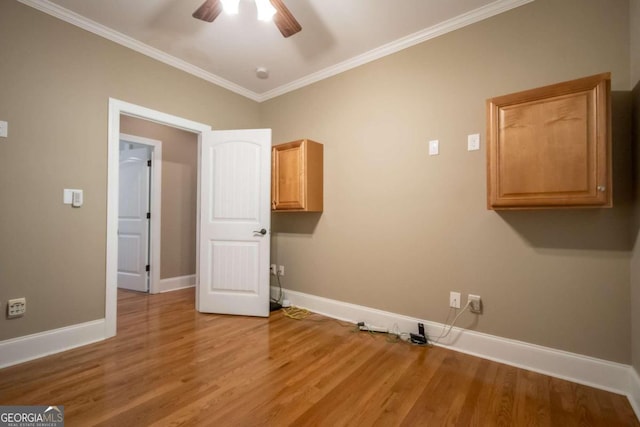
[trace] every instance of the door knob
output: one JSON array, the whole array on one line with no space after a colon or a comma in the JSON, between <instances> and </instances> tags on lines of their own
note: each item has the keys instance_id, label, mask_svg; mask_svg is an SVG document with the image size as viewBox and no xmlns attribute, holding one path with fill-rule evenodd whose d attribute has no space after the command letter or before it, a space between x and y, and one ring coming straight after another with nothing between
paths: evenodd
<instances>
[{"instance_id":1,"label":"door knob","mask_svg":"<svg viewBox=\"0 0 640 427\"><path fill-rule=\"evenodd\" d=\"M267 230L263 228L260 230L254 230L253 233L258 233L262 235L265 235L267 232Z\"/></svg>"}]
</instances>

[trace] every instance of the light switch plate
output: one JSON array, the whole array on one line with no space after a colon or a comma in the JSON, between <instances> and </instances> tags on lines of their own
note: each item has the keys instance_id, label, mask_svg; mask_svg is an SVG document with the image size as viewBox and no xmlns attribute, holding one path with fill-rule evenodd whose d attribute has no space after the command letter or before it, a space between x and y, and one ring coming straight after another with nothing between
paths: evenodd
<instances>
[{"instance_id":1,"label":"light switch plate","mask_svg":"<svg viewBox=\"0 0 640 427\"><path fill-rule=\"evenodd\" d=\"M4 138L8 137L8 122L4 121L0 121L0 137L4 137Z\"/></svg>"},{"instance_id":2,"label":"light switch plate","mask_svg":"<svg viewBox=\"0 0 640 427\"><path fill-rule=\"evenodd\" d=\"M429 141L429 155L431 156L440 154L439 153L439 141L437 140L433 140Z\"/></svg>"},{"instance_id":3,"label":"light switch plate","mask_svg":"<svg viewBox=\"0 0 640 427\"><path fill-rule=\"evenodd\" d=\"M480 135L478 134L472 134L468 135L468 151L472 151L479 150L480 148Z\"/></svg>"},{"instance_id":4,"label":"light switch plate","mask_svg":"<svg viewBox=\"0 0 640 427\"><path fill-rule=\"evenodd\" d=\"M64 189L63 198L63 203L66 204L72 204L73 198L73 192L82 192L82 190L78 189Z\"/></svg>"}]
</instances>

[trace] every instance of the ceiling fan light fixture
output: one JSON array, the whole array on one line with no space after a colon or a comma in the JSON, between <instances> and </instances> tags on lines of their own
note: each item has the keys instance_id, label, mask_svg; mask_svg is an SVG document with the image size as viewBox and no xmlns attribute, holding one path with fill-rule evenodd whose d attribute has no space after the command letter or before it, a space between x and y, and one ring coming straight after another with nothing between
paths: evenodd
<instances>
[{"instance_id":1,"label":"ceiling fan light fixture","mask_svg":"<svg viewBox=\"0 0 640 427\"><path fill-rule=\"evenodd\" d=\"M224 11L228 14L232 14L233 15L238 14L239 10L239 0L221 0L221 2L223 6Z\"/></svg>"},{"instance_id":2,"label":"ceiling fan light fixture","mask_svg":"<svg viewBox=\"0 0 640 427\"><path fill-rule=\"evenodd\" d=\"M258 14L257 19L265 21L273 21L282 35L287 38L301 31L302 28L300 24L286 6L283 0L254 0L255 2ZM223 10L233 14L238 13L239 5L239 0L205 0L203 4L191 15L195 18L207 22L212 22L220 15Z\"/></svg>"},{"instance_id":3,"label":"ceiling fan light fixture","mask_svg":"<svg viewBox=\"0 0 640 427\"><path fill-rule=\"evenodd\" d=\"M271 21L273 17L277 11L273 6L269 0L255 0L256 5L257 9L257 16L258 20L265 21Z\"/></svg>"}]
</instances>

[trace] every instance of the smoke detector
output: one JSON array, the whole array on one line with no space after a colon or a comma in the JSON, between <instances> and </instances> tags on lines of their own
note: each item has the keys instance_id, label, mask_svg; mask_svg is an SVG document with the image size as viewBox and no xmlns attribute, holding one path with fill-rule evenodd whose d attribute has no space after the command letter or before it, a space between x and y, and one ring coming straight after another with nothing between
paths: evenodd
<instances>
[{"instance_id":1,"label":"smoke detector","mask_svg":"<svg viewBox=\"0 0 640 427\"><path fill-rule=\"evenodd\" d=\"M256 70L256 76L260 79L267 79L269 76L269 72L267 68L263 67L258 67Z\"/></svg>"}]
</instances>

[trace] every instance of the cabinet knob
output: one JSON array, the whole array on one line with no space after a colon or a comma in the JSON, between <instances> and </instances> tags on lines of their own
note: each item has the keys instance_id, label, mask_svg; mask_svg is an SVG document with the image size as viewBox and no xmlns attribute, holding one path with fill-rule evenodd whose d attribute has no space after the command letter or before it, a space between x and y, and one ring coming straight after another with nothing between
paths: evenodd
<instances>
[{"instance_id":1,"label":"cabinet knob","mask_svg":"<svg viewBox=\"0 0 640 427\"><path fill-rule=\"evenodd\" d=\"M597 186L597 190L600 192L604 192L606 189L606 187L604 186Z\"/></svg>"}]
</instances>

